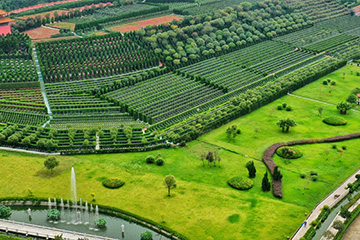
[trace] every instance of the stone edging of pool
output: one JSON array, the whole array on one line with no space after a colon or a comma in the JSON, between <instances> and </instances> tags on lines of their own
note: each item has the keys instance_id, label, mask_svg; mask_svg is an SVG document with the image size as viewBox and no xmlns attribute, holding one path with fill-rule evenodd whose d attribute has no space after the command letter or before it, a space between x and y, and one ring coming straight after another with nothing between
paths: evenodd
<instances>
[{"instance_id":1,"label":"stone edging of pool","mask_svg":"<svg viewBox=\"0 0 360 240\"><path fill-rule=\"evenodd\" d=\"M125 220L128 220L141 225L161 234L169 238L177 240L188 240L190 239L177 232L148 219L141 217L136 215L114 207L104 206L106 205L97 204L101 213L108 214L112 216L121 218ZM13 206L27 206L44 207L48 206L48 200L41 198L18 198L14 197L12 198L0 198L0 205Z\"/></svg>"}]
</instances>

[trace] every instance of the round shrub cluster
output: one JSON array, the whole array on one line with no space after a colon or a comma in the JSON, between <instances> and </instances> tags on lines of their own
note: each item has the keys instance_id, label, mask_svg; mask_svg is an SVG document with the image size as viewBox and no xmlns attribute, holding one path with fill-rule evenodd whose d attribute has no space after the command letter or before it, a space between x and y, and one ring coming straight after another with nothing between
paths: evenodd
<instances>
[{"instance_id":1,"label":"round shrub cluster","mask_svg":"<svg viewBox=\"0 0 360 240\"><path fill-rule=\"evenodd\" d=\"M104 187L112 189L116 189L119 188L125 184L121 179L116 177L111 177L113 178L108 178L103 181L102 183Z\"/></svg>"},{"instance_id":2,"label":"round shrub cluster","mask_svg":"<svg viewBox=\"0 0 360 240\"><path fill-rule=\"evenodd\" d=\"M9 218L11 215L11 208L6 206L2 206L4 205L0 206L0 218L5 219Z\"/></svg>"},{"instance_id":3,"label":"round shrub cluster","mask_svg":"<svg viewBox=\"0 0 360 240\"><path fill-rule=\"evenodd\" d=\"M347 122L344 118L337 116L331 116L329 117L328 117L324 119L323 118L323 122L329 125L336 126L346 125L347 123Z\"/></svg>"},{"instance_id":4,"label":"round shrub cluster","mask_svg":"<svg viewBox=\"0 0 360 240\"><path fill-rule=\"evenodd\" d=\"M229 180L228 179L228 184L232 187L236 189L243 190L247 190L253 187L253 181L247 178L241 177L234 177Z\"/></svg>"},{"instance_id":5,"label":"round shrub cluster","mask_svg":"<svg viewBox=\"0 0 360 240\"><path fill-rule=\"evenodd\" d=\"M161 158L160 158L156 160L156 165L161 166L164 164L164 160Z\"/></svg>"},{"instance_id":6,"label":"round shrub cluster","mask_svg":"<svg viewBox=\"0 0 360 240\"><path fill-rule=\"evenodd\" d=\"M287 147L281 147L276 150L276 154L281 157L284 158L289 159L293 159L300 158L302 156L302 152L299 149Z\"/></svg>"},{"instance_id":7,"label":"round shrub cluster","mask_svg":"<svg viewBox=\"0 0 360 240\"><path fill-rule=\"evenodd\" d=\"M151 155L149 156L147 156L146 159L146 163L151 164L155 162L155 157Z\"/></svg>"},{"instance_id":8,"label":"round shrub cluster","mask_svg":"<svg viewBox=\"0 0 360 240\"><path fill-rule=\"evenodd\" d=\"M59 210L56 209L52 209L48 211L47 215L47 219L52 221L56 221L60 220L60 216L61 214Z\"/></svg>"},{"instance_id":9,"label":"round shrub cluster","mask_svg":"<svg viewBox=\"0 0 360 240\"><path fill-rule=\"evenodd\" d=\"M99 229L103 229L106 228L107 221L103 218L99 219L94 222L95 226L99 228Z\"/></svg>"},{"instance_id":10,"label":"round shrub cluster","mask_svg":"<svg viewBox=\"0 0 360 240\"><path fill-rule=\"evenodd\" d=\"M147 231L141 234L141 240L152 240L153 234L151 232Z\"/></svg>"}]
</instances>

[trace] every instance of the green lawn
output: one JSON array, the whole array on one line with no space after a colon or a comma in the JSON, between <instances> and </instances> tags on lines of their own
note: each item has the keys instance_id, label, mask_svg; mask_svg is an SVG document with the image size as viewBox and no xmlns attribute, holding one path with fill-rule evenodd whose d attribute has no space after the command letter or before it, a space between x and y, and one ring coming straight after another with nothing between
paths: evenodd
<instances>
[{"instance_id":1,"label":"green lawn","mask_svg":"<svg viewBox=\"0 0 360 240\"><path fill-rule=\"evenodd\" d=\"M70 198L70 168L74 165L77 176L78 196L86 200L91 200L90 194L94 192L96 203L117 207L163 224L193 239L206 239L210 236L215 240L261 239L282 240L293 233L311 210L317 203L360 167L358 147L360 143L360 139L338 143L338 149L345 145L348 149L341 153L333 149L331 144L318 144L297 147L305 154L301 158L287 162L278 157L273 158L283 172L284 199L275 199L270 192L264 194L261 190L261 179L267 168L260 160L265 149L276 142L308 138L320 138L356 132L360 129L360 113L352 111L344 117L348 120L347 126L335 127L326 125L322 121L323 117L338 114L335 107L291 96L286 96L249 114L204 135L199 140L189 143L188 147L176 149L163 149L149 153L135 153L69 156L58 156L61 163L52 176L43 166L44 156L38 156L21 153L0 152L0 161L3 165L0 169L0 197L15 196L27 196L29 188L38 197ZM240 191L230 188L226 183L228 179L234 176L248 176L244 164L251 159L242 155L254 156L258 175L254 180L254 187L248 191ZM218 152L222 158L221 167L203 167L199 157L202 152L222 147ZM125 182L124 186L117 190L104 189L100 180L112 176L121 177ZM288 117L293 119L299 124L288 133L282 133L276 123L279 119ZM167 174L172 174L176 177L178 187L172 191L172 196L167 198L167 191L162 182ZM226 127L236 125L243 131L234 142L228 142L225 135ZM155 155L160 154L165 160L165 166L147 165L144 158L150 154ZM309 171L316 171L320 177L317 182L310 181L308 176L304 180L299 177L300 172L309 175ZM293 111L276 110L276 107L284 102L293 107ZM324 106L323 116L318 116L317 107ZM310 91L311 86L306 86L304 90ZM318 90L313 87L313 93Z\"/></svg>"},{"instance_id":2,"label":"green lawn","mask_svg":"<svg viewBox=\"0 0 360 240\"><path fill-rule=\"evenodd\" d=\"M334 104L336 104L342 101L344 102L354 88L359 87L360 89L360 76L356 76L357 72L360 72L360 67L353 65L348 65L312 83L307 85L307 86L296 91L293 93L302 96L307 97ZM336 82L336 86L331 86L323 85L323 81L329 79ZM359 109L358 105L356 109L360 110Z\"/></svg>"}]
</instances>

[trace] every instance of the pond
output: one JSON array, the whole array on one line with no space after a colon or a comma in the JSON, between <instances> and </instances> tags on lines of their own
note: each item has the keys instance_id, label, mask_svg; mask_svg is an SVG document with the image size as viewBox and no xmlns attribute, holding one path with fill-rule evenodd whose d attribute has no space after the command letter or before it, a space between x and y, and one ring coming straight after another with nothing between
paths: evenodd
<instances>
[{"instance_id":1,"label":"pond","mask_svg":"<svg viewBox=\"0 0 360 240\"><path fill-rule=\"evenodd\" d=\"M30 219L27 211L29 207L19 207L11 206L12 212L10 219L9 220L34 224L44 226L51 227L95 235L125 240L140 240L140 235L147 231L153 232L153 240L170 240L170 239L136 223L132 223L126 220L116 217L101 213L95 213L95 211L86 211L83 209L77 212L77 211L64 208L64 210L58 209L61 213L61 219L57 222L52 222L47 220L47 215L48 209L43 207L31 207L31 217ZM95 218L104 218L107 222L105 229L97 229L94 225ZM122 236L122 225L124 225L125 232L124 236Z\"/></svg>"}]
</instances>

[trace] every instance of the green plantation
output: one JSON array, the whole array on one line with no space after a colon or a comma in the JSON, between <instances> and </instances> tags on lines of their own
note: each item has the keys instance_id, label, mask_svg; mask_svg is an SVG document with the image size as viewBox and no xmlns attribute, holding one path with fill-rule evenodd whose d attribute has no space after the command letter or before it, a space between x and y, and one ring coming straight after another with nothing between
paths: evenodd
<instances>
[{"instance_id":1,"label":"green plantation","mask_svg":"<svg viewBox=\"0 0 360 240\"><path fill-rule=\"evenodd\" d=\"M277 240L289 238L315 206L360 167L357 135L360 128L358 98L360 91L360 69L357 65L360 57L360 19L347 10L357 5L354 1L273 0L244 2L240 0L150 0L145 2L110 0L103 6L99 0L79 0L11 14L16 20L12 27L13 33L0 37L0 146L28 151L58 154L59 166L44 168L46 156L0 150L0 198L70 198L67 184L71 167L77 170L78 196L100 205L119 209L161 226L185 239L266 239ZM65 26L70 23L74 26L71 40L62 38L51 41L32 42L29 36L21 32L43 26ZM128 32L111 32L108 27L174 13L182 16L166 24L144 26L139 30ZM268 165L265 151L274 144L298 140L304 145L284 146L274 150L273 162L277 167ZM354 139L331 143L316 143L320 139L353 133ZM29 5L24 2L5 0L0 6L8 11ZM279 195L276 180L282 184ZM37 18L31 14L43 14Z\"/></svg>"}]
</instances>

